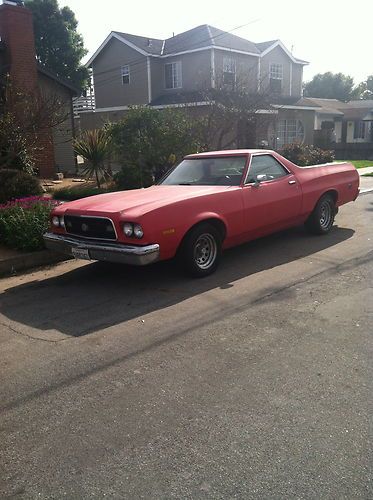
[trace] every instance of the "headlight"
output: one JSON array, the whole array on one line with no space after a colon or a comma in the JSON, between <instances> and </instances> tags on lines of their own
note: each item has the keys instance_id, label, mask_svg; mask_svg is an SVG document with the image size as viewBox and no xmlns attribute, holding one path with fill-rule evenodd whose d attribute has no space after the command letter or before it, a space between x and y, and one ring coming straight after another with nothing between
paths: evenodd
<instances>
[{"instance_id":1,"label":"headlight","mask_svg":"<svg viewBox=\"0 0 373 500\"><path fill-rule=\"evenodd\" d=\"M60 218L59 216L59 221L60 227L64 228L65 227L64 218L62 215Z\"/></svg>"},{"instance_id":2,"label":"headlight","mask_svg":"<svg viewBox=\"0 0 373 500\"><path fill-rule=\"evenodd\" d=\"M52 222L53 226L58 227L60 226L60 220L58 216L53 216L52 218Z\"/></svg>"},{"instance_id":3,"label":"headlight","mask_svg":"<svg viewBox=\"0 0 373 500\"><path fill-rule=\"evenodd\" d=\"M134 226L134 233L135 237L139 239L143 237L143 230L141 226L142 225L136 224Z\"/></svg>"},{"instance_id":4,"label":"headlight","mask_svg":"<svg viewBox=\"0 0 373 500\"><path fill-rule=\"evenodd\" d=\"M130 223L124 223L123 228L123 234L124 232L125 236L130 237L133 235L134 229L132 224Z\"/></svg>"}]
</instances>

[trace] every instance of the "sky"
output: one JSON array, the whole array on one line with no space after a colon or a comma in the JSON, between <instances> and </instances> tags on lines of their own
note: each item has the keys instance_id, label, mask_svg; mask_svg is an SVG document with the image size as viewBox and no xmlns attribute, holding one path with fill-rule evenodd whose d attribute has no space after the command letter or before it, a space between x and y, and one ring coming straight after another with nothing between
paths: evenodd
<instances>
[{"instance_id":1,"label":"sky","mask_svg":"<svg viewBox=\"0 0 373 500\"><path fill-rule=\"evenodd\" d=\"M315 74L330 71L334 73L341 72L352 76L357 84L366 79L368 75L373 74L373 0L312 0L305 1L275 0L258 1L254 2L234 0L222 2L207 0L189 0L182 2L163 0L150 1L142 0L106 0L102 1L74 0L59 0L60 6L68 5L75 13L79 23L79 30L83 37L89 53L85 61L91 56L111 31L120 31L152 38L164 39L202 24L208 24L255 42L280 39L295 56L311 63L304 69L304 81L310 80Z\"/></svg>"}]
</instances>

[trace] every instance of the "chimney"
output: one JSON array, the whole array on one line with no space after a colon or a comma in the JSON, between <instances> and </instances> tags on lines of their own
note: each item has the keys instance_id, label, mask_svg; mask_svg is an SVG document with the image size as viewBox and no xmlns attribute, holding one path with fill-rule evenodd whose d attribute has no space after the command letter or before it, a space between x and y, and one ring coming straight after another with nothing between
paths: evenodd
<instances>
[{"instance_id":1,"label":"chimney","mask_svg":"<svg viewBox=\"0 0 373 500\"><path fill-rule=\"evenodd\" d=\"M35 50L33 24L32 15L30 10L23 6L23 2L18 0L5 0L0 7L0 38L5 45L7 62L10 68L9 71L12 83L18 88L26 89L31 91L37 86L37 68Z\"/></svg>"}]
</instances>

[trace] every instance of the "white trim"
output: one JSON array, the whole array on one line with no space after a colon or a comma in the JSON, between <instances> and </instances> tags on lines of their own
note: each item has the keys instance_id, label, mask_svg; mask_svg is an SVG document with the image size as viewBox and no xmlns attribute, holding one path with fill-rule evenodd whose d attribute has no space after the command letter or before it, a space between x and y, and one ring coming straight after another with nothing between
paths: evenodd
<instances>
[{"instance_id":1,"label":"white trim","mask_svg":"<svg viewBox=\"0 0 373 500\"><path fill-rule=\"evenodd\" d=\"M214 39L212 35L210 26L208 25L206 25L206 27L208 31L210 38L212 46L213 45L215 45Z\"/></svg>"},{"instance_id":2,"label":"white trim","mask_svg":"<svg viewBox=\"0 0 373 500\"><path fill-rule=\"evenodd\" d=\"M292 86L293 70L293 64L294 63L290 62L290 70L289 87L289 94L291 97L292 93Z\"/></svg>"},{"instance_id":3,"label":"white trim","mask_svg":"<svg viewBox=\"0 0 373 500\"><path fill-rule=\"evenodd\" d=\"M278 114L278 110L263 109L259 109L255 111L255 114L276 114L276 115Z\"/></svg>"},{"instance_id":4,"label":"white trim","mask_svg":"<svg viewBox=\"0 0 373 500\"><path fill-rule=\"evenodd\" d=\"M214 45L214 48L217 49L229 52L235 53L248 55L260 58L261 56L261 54L252 53L250 52L233 49L228 48Z\"/></svg>"},{"instance_id":5,"label":"white trim","mask_svg":"<svg viewBox=\"0 0 373 500\"><path fill-rule=\"evenodd\" d=\"M216 81L216 77L215 60L215 52L213 48L211 50L211 87L214 88L215 88Z\"/></svg>"},{"instance_id":6,"label":"white trim","mask_svg":"<svg viewBox=\"0 0 373 500\"><path fill-rule=\"evenodd\" d=\"M149 105L152 99L152 88L151 71L151 67L150 58L151 57L147 56L147 72L148 90L148 97Z\"/></svg>"},{"instance_id":7,"label":"white trim","mask_svg":"<svg viewBox=\"0 0 373 500\"><path fill-rule=\"evenodd\" d=\"M163 56L165 45L166 40L163 40L161 51L161 54L159 55Z\"/></svg>"},{"instance_id":8,"label":"white trim","mask_svg":"<svg viewBox=\"0 0 373 500\"><path fill-rule=\"evenodd\" d=\"M212 104L211 102L207 101L201 101L199 102L194 102L184 103L172 104L158 105L152 106L150 107L156 109L175 108L192 107L203 106L207 106Z\"/></svg>"},{"instance_id":9,"label":"white trim","mask_svg":"<svg viewBox=\"0 0 373 500\"><path fill-rule=\"evenodd\" d=\"M278 46L283 49L283 50L294 63L303 65L307 65L310 63L306 61L300 61L296 59L281 41L282 40L276 40L273 44L261 53L261 57L265 56L267 54L271 51Z\"/></svg>"},{"instance_id":10,"label":"white trim","mask_svg":"<svg viewBox=\"0 0 373 500\"><path fill-rule=\"evenodd\" d=\"M212 104L212 102L206 101L200 101L198 102L193 102L173 104L157 105L148 107L152 108L157 109L172 108L176 108L189 107L207 106ZM80 112L80 114L85 113L93 113L108 112L125 111L130 109L134 107L134 104L129 106L121 106L101 108L97 108L93 110L89 110ZM137 106L144 106L144 104L140 104Z\"/></svg>"},{"instance_id":11,"label":"white trim","mask_svg":"<svg viewBox=\"0 0 373 500\"><path fill-rule=\"evenodd\" d=\"M111 32L108 36L95 52L87 62L85 66L89 68L95 59L106 45L114 38L120 41L134 50L142 54L143 55L148 56L149 54L130 42L116 33L115 32Z\"/></svg>"},{"instance_id":12,"label":"white trim","mask_svg":"<svg viewBox=\"0 0 373 500\"><path fill-rule=\"evenodd\" d=\"M241 54L249 55L257 57L260 57L260 54L256 54L244 51L236 50L214 45L208 45L210 46L202 47L197 49L187 50L175 53L172 53L160 56L158 55L154 55L153 57L161 58L165 58L177 56L187 54L214 49L218 49L223 51Z\"/></svg>"},{"instance_id":13,"label":"white trim","mask_svg":"<svg viewBox=\"0 0 373 500\"><path fill-rule=\"evenodd\" d=\"M272 104L273 107L280 109L290 109L307 110L311 110L316 111L320 109L321 108L316 107L306 106L286 105L280 105Z\"/></svg>"}]
</instances>

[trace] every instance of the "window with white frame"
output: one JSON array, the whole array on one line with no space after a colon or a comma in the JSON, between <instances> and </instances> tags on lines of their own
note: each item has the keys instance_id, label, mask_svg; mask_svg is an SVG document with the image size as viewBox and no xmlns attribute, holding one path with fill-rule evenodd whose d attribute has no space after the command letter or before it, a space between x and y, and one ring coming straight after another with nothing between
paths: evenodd
<instances>
[{"instance_id":1,"label":"window with white frame","mask_svg":"<svg viewBox=\"0 0 373 500\"><path fill-rule=\"evenodd\" d=\"M224 57L223 60L223 83L227 85L234 85L236 80L236 62L234 58L228 57Z\"/></svg>"},{"instance_id":2,"label":"window with white frame","mask_svg":"<svg viewBox=\"0 0 373 500\"><path fill-rule=\"evenodd\" d=\"M181 61L174 62L165 64L165 88L169 89L182 88L182 68Z\"/></svg>"},{"instance_id":3,"label":"window with white frame","mask_svg":"<svg viewBox=\"0 0 373 500\"><path fill-rule=\"evenodd\" d=\"M366 135L368 127L366 126L368 125L366 122L362 121L355 121L354 126L354 139L365 139L367 134Z\"/></svg>"},{"instance_id":4,"label":"window with white frame","mask_svg":"<svg viewBox=\"0 0 373 500\"><path fill-rule=\"evenodd\" d=\"M125 65L121 67L121 71L122 85L125 85L130 83L130 67L129 65Z\"/></svg>"},{"instance_id":5,"label":"window with white frame","mask_svg":"<svg viewBox=\"0 0 373 500\"><path fill-rule=\"evenodd\" d=\"M273 92L277 93L281 93L282 88L283 74L283 65L278 63L274 63L270 64L270 90Z\"/></svg>"},{"instance_id":6,"label":"window with white frame","mask_svg":"<svg viewBox=\"0 0 373 500\"><path fill-rule=\"evenodd\" d=\"M304 127L301 121L297 119L283 119L278 121L276 129L276 138L274 147L279 149L288 144L297 143L303 143L305 134Z\"/></svg>"}]
</instances>

